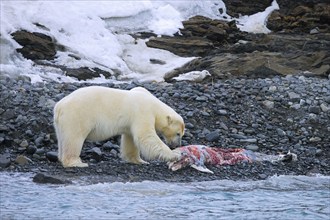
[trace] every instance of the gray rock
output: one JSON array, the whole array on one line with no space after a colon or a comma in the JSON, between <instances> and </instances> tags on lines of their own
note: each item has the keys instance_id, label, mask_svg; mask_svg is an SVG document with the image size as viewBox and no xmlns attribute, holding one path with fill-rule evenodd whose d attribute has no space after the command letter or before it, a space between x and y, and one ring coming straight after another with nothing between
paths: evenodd
<instances>
[{"instance_id":1,"label":"gray rock","mask_svg":"<svg viewBox=\"0 0 330 220\"><path fill-rule=\"evenodd\" d=\"M280 128L277 128L276 130L278 135L284 137L282 136L286 136L286 132Z\"/></svg>"},{"instance_id":2,"label":"gray rock","mask_svg":"<svg viewBox=\"0 0 330 220\"><path fill-rule=\"evenodd\" d=\"M330 103L330 96L326 96L324 99L324 101L328 103L329 105Z\"/></svg>"},{"instance_id":3,"label":"gray rock","mask_svg":"<svg viewBox=\"0 0 330 220\"><path fill-rule=\"evenodd\" d=\"M301 97L300 95L294 92L288 92L289 99L292 101L299 101Z\"/></svg>"},{"instance_id":4,"label":"gray rock","mask_svg":"<svg viewBox=\"0 0 330 220\"><path fill-rule=\"evenodd\" d=\"M321 108L318 106L310 106L308 109L308 110L310 113L319 114L321 112Z\"/></svg>"},{"instance_id":5,"label":"gray rock","mask_svg":"<svg viewBox=\"0 0 330 220\"><path fill-rule=\"evenodd\" d=\"M1 154L0 157L0 167L3 168L9 167L9 166L11 163L10 154Z\"/></svg>"},{"instance_id":6,"label":"gray rock","mask_svg":"<svg viewBox=\"0 0 330 220\"><path fill-rule=\"evenodd\" d=\"M101 148L95 147L93 147L93 148L87 151L87 153L91 154L93 159L97 161L100 161L102 157L102 153L100 149Z\"/></svg>"},{"instance_id":7,"label":"gray rock","mask_svg":"<svg viewBox=\"0 0 330 220\"><path fill-rule=\"evenodd\" d=\"M204 111L201 112L202 115L207 117L211 115L210 114Z\"/></svg>"},{"instance_id":8,"label":"gray rock","mask_svg":"<svg viewBox=\"0 0 330 220\"><path fill-rule=\"evenodd\" d=\"M113 148L110 152L110 154L116 157L118 156L118 151L114 149Z\"/></svg>"},{"instance_id":9,"label":"gray rock","mask_svg":"<svg viewBox=\"0 0 330 220\"><path fill-rule=\"evenodd\" d=\"M33 132L30 130L26 130L25 133L27 135L30 137L34 136L33 135Z\"/></svg>"},{"instance_id":10,"label":"gray rock","mask_svg":"<svg viewBox=\"0 0 330 220\"><path fill-rule=\"evenodd\" d=\"M309 140L309 141L314 143L315 142L320 142L322 139L319 137L311 137Z\"/></svg>"},{"instance_id":11,"label":"gray rock","mask_svg":"<svg viewBox=\"0 0 330 220\"><path fill-rule=\"evenodd\" d=\"M10 110L12 109L7 109L1 116L5 119L10 120L8 119L12 119L16 117L15 112L15 111Z\"/></svg>"},{"instance_id":12,"label":"gray rock","mask_svg":"<svg viewBox=\"0 0 330 220\"><path fill-rule=\"evenodd\" d=\"M265 174L258 174L259 178L263 180L267 179L268 176Z\"/></svg>"},{"instance_id":13,"label":"gray rock","mask_svg":"<svg viewBox=\"0 0 330 220\"><path fill-rule=\"evenodd\" d=\"M330 111L330 107L323 103L320 105L321 110L324 112L329 112Z\"/></svg>"},{"instance_id":14,"label":"gray rock","mask_svg":"<svg viewBox=\"0 0 330 220\"><path fill-rule=\"evenodd\" d=\"M3 124L0 124L0 131L8 131L9 129L9 127Z\"/></svg>"},{"instance_id":15,"label":"gray rock","mask_svg":"<svg viewBox=\"0 0 330 220\"><path fill-rule=\"evenodd\" d=\"M244 139L241 139L240 142L251 143L256 143L257 141L257 139L253 138L248 138Z\"/></svg>"},{"instance_id":16,"label":"gray rock","mask_svg":"<svg viewBox=\"0 0 330 220\"><path fill-rule=\"evenodd\" d=\"M37 149L37 147L33 145L29 145L26 149L26 151L27 153L32 155L36 153Z\"/></svg>"},{"instance_id":17,"label":"gray rock","mask_svg":"<svg viewBox=\"0 0 330 220\"><path fill-rule=\"evenodd\" d=\"M256 145L248 145L244 147L246 148L245 149L253 151L258 151L259 147Z\"/></svg>"},{"instance_id":18,"label":"gray rock","mask_svg":"<svg viewBox=\"0 0 330 220\"><path fill-rule=\"evenodd\" d=\"M201 133L205 135L209 134L210 132L211 131L206 128L203 128L203 129Z\"/></svg>"},{"instance_id":19,"label":"gray rock","mask_svg":"<svg viewBox=\"0 0 330 220\"><path fill-rule=\"evenodd\" d=\"M229 113L225 110L222 109L218 111L219 115L227 115Z\"/></svg>"},{"instance_id":20,"label":"gray rock","mask_svg":"<svg viewBox=\"0 0 330 220\"><path fill-rule=\"evenodd\" d=\"M185 124L185 127L189 129L193 129L194 127L194 125L193 124L188 122L188 123Z\"/></svg>"},{"instance_id":21,"label":"gray rock","mask_svg":"<svg viewBox=\"0 0 330 220\"><path fill-rule=\"evenodd\" d=\"M198 98L197 96L195 100L198 101L206 101L209 99L205 96L198 96Z\"/></svg>"},{"instance_id":22,"label":"gray rock","mask_svg":"<svg viewBox=\"0 0 330 220\"><path fill-rule=\"evenodd\" d=\"M320 29L316 27L317 28L314 28L310 30L310 34L317 34L321 31L318 30Z\"/></svg>"},{"instance_id":23,"label":"gray rock","mask_svg":"<svg viewBox=\"0 0 330 220\"><path fill-rule=\"evenodd\" d=\"M27 148L29 144L27 140L23 140L20 144L20 147Z\"/></svg>"},{"instance_id":24,"label":"gray rock","mask_svg":"<svg viewBox=\"0 0 330 220\"><path fill-rule=\"evenodd\" d=\"M313 123L317 123L318 121L318 116L316 114L312 113L311 112L308 116L308 121Z\"/></svg>"},{"instance_id":25,"label":"gray rock","mask_svg":"<svg viewBox=\"0 0 330 220\"><path fill-rule=\"evenodd\" d=\"M262 102L265 107L269 109L273 109L274 107L274 102L272 101L266 100Z\"/></svg>"},{"instance_id":26,"label":"gray rock","mask_svg":"<svg viewBox=\"0 0 330 220\"><path fill-rule=\"evenodd\" d=\"M41 155L45 154L45 149L43 148L39 148L38 150L38 147L35 153L36 154Z\"/></svg>"},{"instance_id":27,"label":"gray rock","mask_svg":"<svg viewBox=\"0 0 330 220\"><path fill-rule=\"evenodd\" d=\"M246 139L248 138L244 135L238 134L230 134L230 136L236 139Z\"/></svg>"},{"instance_id":28,"label":"gray rock","mask_svg":"<svg viewBox=\"0 0 330 220\"><path fill-rule=\"evenodd\" d=\"M294 104L290 106L292 107L291 108L295 109L296 110L300 109L301 107L301 105L299 104Z\"/></svg>"},{"instance_id":29,"label":"gray rock","mask_svg":"<svg viewBox=\"0 0 330 220\"><path fill-rule=\"evenodd\" d=\"M102 145L102 148L105 150L110 150L115 149L113 150L119 151L120 147L121 146L111 143L113 142L108 141Z\"/></svg>"},{"instance_id":30,"label":"gray rock","mask_svg":"<svg viewBox=\"0 0 330 220\"><path fill-rule=\"evenodd\" d=\"M223 122L220 122L220 128L221 128L227 131L228 129L227 125Z\"/></svg>"},{"instance_id":31,"label":"gray rock","mask_svg":"<svg viewBox=\"0 0 330 220\"><path fill-rule=\"evenodd\" d=\"M317 149L315 153L316 156L321 156L323 152L323 150L321 149Z\"/></svg>"},{"instance_id":32,"label":"gray rock","mask_svg":"<svg viewBox=\"0 0 330 220\"><path fill-rule=\"evenodd\" d=\"M58 153L56 152L51 151L46 153L46 157L49 161L53 162L57 162L58 160Z\"/></svg>"},{"instance_id":33,"label":"gray rock","mask_svg":"<svg viewBox=\"0 0 330 220\"><path fill-rule=\"evenodd\" d=\"M34 140L36 141L34 141L37 147L42 146L43 145L44 137L40 136L39 137Z\"/></svg>"},{"instance_id":34,"label":"gray rock","mask_svg":"<svg viewBox=\"0 0 330 220\"><path fill-rule=\"evenodd\" d=\"M270 86L268 90L271 92L275 92L277 89L277 87L275 86Z\"/></svg>"},{"instance_id":35,"label":"gray rock","mask_svg":"<svg viewBox=\"0 0 330 220\"><path fill-rule=\"evenodd\" d=\"M213 142L219 140L220 136L220 134L218 130L214 130L216 131L211 132L205 136L205 139L210 142Z\"/></svg>"},{"instance_id":36,"label":"gray rock","mask_svg":"<svg viewBox=\"0 0 330 220\"><path fill-rule=\"evenodd\" d=\"M37 183L46 184L71 184L72 182L68 180L64 179L54 176L46 175L41 173L37 173L33 178L33 182Z\"/></svg>"},{"instance_id":37,"label":"gray rock","mask_svg":"<svg viewBox=\"0 0 330 220\"><path fill-rule=\"evenodd\" d=\"M190 111L188 112L187 112L186 116L189 117L193 117L194 116L194 112Z\"/></svg>"}]
</instances>

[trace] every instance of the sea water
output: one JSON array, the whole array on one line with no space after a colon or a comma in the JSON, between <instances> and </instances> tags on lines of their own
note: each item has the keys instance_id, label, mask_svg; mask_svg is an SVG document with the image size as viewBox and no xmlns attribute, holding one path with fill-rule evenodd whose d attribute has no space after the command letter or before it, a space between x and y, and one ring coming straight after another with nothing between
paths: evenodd
<instances>
[{"instance_id":1,"label":"sea water","mask_svg":"<svg viewBox=\"0 0 330 220\"><path fill-rule=\"evenodd\" d=\"M120 182L91 184L82 179L75 180L72 185L45 185L32 182L33 174L5 173L1 172L0 177L1 182L0 219L71 219L204 219L330 219L330 176L275 176L265 180L255 181L240 181L222 180L201 182L181 183L155 182L149 181L124 183Z\"/></svg>"}]
</instances>

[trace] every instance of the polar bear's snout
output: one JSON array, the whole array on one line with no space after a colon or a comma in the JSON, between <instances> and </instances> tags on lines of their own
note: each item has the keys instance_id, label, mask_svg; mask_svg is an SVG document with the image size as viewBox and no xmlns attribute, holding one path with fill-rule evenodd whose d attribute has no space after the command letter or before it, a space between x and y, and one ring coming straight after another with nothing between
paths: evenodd
<instances>
[{"instance_id":1,"label":"polar bear's snout","mask_svg":"<svg viewBox=\"0 0 330 220\"><path fill-rule=\"evenodd\" d=\"M170 139L164 138L167 145L172 149L174 149L181 146L181 135L179 134L177 134L174 138Z\"/></svg>"},{"instance_id":2,"label":"polar bear's snout","mask_svg":"<svg viewBox=\"0 0 330 220\"><path fill-rule=\"evenodd\" d=\"M169 123L168 129L164 129L163 136L165 142L169 148L173 149L179 147L181 147L181 141L182 137L184 134L184 124L183 120L177 120L179 121Z\"/></svg>"}]
</instances>

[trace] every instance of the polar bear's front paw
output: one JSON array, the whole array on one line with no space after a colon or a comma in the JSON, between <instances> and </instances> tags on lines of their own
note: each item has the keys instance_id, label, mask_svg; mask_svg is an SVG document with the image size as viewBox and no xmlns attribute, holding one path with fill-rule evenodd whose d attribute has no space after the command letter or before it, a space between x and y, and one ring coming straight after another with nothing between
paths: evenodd
<instances>
[{"instance_id":1,"label":"polar bear's front paw","mask_svg":"<svg viewBox=\"0 0 330 220\"><path fill-rule=\"evenodd\" d=\"M149 162L142 160L144 159L138 158L124 158L125 161L129 163L138 164L149 164Z\"/></svg>"},{"instance_id":2,"label":"polar bear's front paw","mask_svg":"<svg viewBox=\"0 0 330 220\"><path fill-rule=\"evenodd\" d=\"M67 168L68 167L79 167L83 168L84 167L88 167L88 164L87 163L79 162L71 162L73 163L63 164L63 166Z\"/></svg>"},{"instance_id":3,"label":"polar bear's front paw","mask_svg":"<svg viewBox=\"0 0 330 220\"><path fill-rule=\"evenodd\" d=\"M181 159L182 158L182 154L181 153L178 149L176 149L172 150L172 152L173 156L172 161L177 161Z\"/></svg>"},{"instance_id":4,"label":"polar bear's front paw","mask_svg":"<svg viewBox=\"0 0 330 220\"><path fill-rule=\"evenodd\" d=\"M140 158L138 161L138 164L151 164L149 162L145 161Z\"/></svg>"}]
</instances>

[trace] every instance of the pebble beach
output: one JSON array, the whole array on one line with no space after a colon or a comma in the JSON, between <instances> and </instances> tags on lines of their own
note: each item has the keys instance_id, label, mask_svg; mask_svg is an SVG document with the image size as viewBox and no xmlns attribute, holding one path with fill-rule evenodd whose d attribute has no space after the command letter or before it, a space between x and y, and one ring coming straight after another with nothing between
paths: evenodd
<instances>
[{"instance_id":1,"label":"pebble beach","mask_svg":"<svg viewBox=\"0 0 330 220\"><path fill-rule=\"evenodd\" d=\"M138 165L128 164L122 161L119 156L119 138L116 137L104 142L85 142L81 156L83 160L89 163L89 168L74 168L64 169L57 160L57 146L55 132L53 126L53 108L56 102L78 88L91 85L86 83L63 84L54 82L31 84L28 78L22 77L15 79L4 77L0 80L1 87L0 130L0 163L2 171L27 172L41 173L66 179L71 179L78 176L91 176L90 181L140 181L147 180L184 182L223 179L263 179L275 175L301 175L330 174L329 136L330 130L330 85L328 79L322 78L289 75L285 77L276 76L271 78L235 78L224 80L214 80L210 79L202 83L181 82L167 83L153 83L107 84L103 85L111 88L128 89L138 86L142 86L146 88L161 100L173 108L185 119L186 129L182 145L197 144L202 144L215 147L232 148L243 148L269 154L275 154L289 152L297 154L298 161L285 163L283 162L275 164L268 162L249 164L245 163L233 166L209 167L216 174L212 175L201 173L191 168L187 168L174 172L169 170L165 162L159 161L153 161L148 165Z\"/></svg>"}]
</instances>

